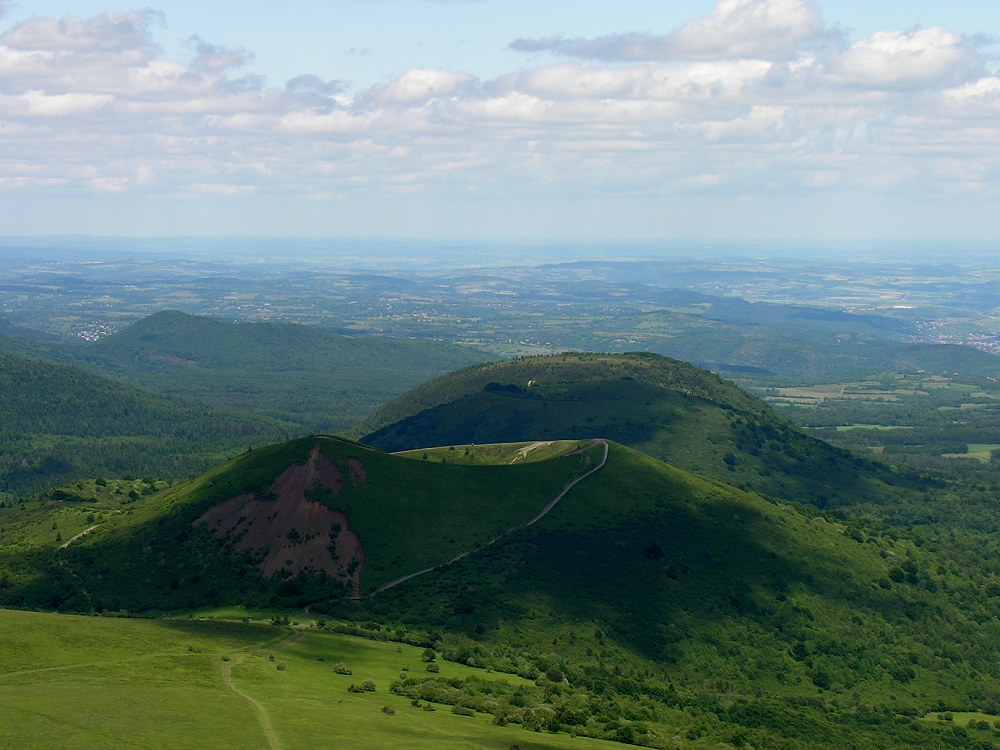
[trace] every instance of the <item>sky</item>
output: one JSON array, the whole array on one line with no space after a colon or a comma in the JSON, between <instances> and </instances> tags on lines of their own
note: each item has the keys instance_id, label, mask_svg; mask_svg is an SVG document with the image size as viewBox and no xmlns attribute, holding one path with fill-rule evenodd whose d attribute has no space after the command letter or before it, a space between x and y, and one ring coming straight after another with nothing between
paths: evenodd
<instances>
[{"instance_id":1,"label":"sky","mask_svg":"<svg viewBox=\"0 0 1000 750\"><path fill-rule=\"evenodd\" d=\"M285 0L152 1L131 6L89 0L0 0L0 235L243 236L344 238L630 240L935 240L1000 242L1000 14L982 0L716 0Z\"/></svg>"}]
</instances>

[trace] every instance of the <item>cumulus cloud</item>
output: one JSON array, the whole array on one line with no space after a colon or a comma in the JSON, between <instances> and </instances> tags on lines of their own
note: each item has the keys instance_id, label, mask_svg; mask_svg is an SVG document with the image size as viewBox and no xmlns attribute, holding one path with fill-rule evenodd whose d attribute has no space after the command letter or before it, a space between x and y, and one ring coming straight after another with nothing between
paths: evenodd
<instances>
[{"instance_id":1,"label":"cumulus cloud","mask_svg":"<svg viewBox=\"0 0 1000 750\"><path fill-rule=\"evenodd\" d=\"M73 17L58 19L34 17L15 26L3 35L3 46L15 50L66 54L74 52L103 53L143 50L147 52L152 49L149 31L149 24L155 20L162 21L163 15L151 10L145 10L127 13L107 13L88 19Z\"/></svg>"},{"instance_id":2,"label":"cumulus cloud","mask_svg":"<svg viewBox=\"0 0 1000 750\"><path fill-rule=\"evenodd\" d=\"M234 50L210 44L196 35L188 39L188 45L194 49L196 54L191 66L195 70L203 73L214 74L219 74L232 68L239 68L253 60L253 55L245 50L241 49Z\"/></svg>"},{"instance_id":3,"label":"cumulus cloud","mask_svg":"<svg viewBox=\"0 0 1000 750\"><path fill-rule=\"evenodd\" d=\"M410 105L423 104L430 100L451 96L469 85L473 79L467 74L437 69L419 68L410 70L384 86L375 87L365 94L364 99L374 104L387 105Z\"/></svg>"},{"instance_id":4,"label":"cumulus cloud","mask_svg":"<svg viewBox=\"0 0 1000 750\"><path fill-rule=\"evenodd\" d=\"M485 81L460 70L414 66L388 81L353 92L343 81L307 72L276 85L243 72L253 53L190 38L190 59L172 59L154 40L161 16L149 11L61 19L29 18L0 33L0 173L3 190L95 191L109 198L129 191L157 192L170 198L243 200L277 193L311 201L403 191L507 196L533 190L553 194L743 194L821 191L874 191L921 185L932 191L991 190L990 176L1000 173L1000 79L976 41L940 27L887 30L853 41L825 25L813 0L719 0L714 12L666 34L623 34L588 40L544 39L515 41L515 50L549 52L578 59L526 63L523 68Z\"/></svg>"},{"instance_id":5,"label":"cumulus cloud","mask_svg":"<svg viewBox=\"0 0 1000 750\"><path fill-rule=\"evenodd\" d=\"M308 74L295 77L286 83L285 92L293 96L308 96L331 97L343 93L345 86L343 82L335 80L326 81L314 75Z\"/></svg>"},{"instance_id":6,"label":"cumulus cloud","mask_svg":"<svg viewBox=\"0 0 1000 750\"><path fill-rule=\"evenodd\" d=\"M907 89L947 85L967 80L983 72L983 62L976 47L970 40L939 27L906 31L882 31L853 45L836 63L836 73L855 86L878 88L903 88Z\"/></svg>"},{"instance_id":7,"label":"cumulus cloud","mask_svg":"<svg viewBox=\"0 0 1000 750\"><path fill-rule=\"evenodd\" d=\"M566 39L559 37L517 40L511 44L512 49L525 52L550 52L571 57L610 61L674 60L709 59L720 57L742 57L766 59L781 59L795 53L801 44L820 36L825 30L820 11L814 0L720 0L714 13L709 17L696 20L666 35L627 33L604 36L594 39Z\"/></svg>"}]
</instances>

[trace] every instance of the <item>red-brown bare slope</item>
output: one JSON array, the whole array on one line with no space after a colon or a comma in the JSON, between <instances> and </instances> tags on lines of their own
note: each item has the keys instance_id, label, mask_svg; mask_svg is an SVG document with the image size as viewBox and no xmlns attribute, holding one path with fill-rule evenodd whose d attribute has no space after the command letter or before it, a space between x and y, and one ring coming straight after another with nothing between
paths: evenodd
<instances>
[{"instance_id":1,"label":"red-brown bare slope","mask_svg":"<svg viewBox=\"0 0 1000 750\"><path fill-rule=\"evenodd\" d=\"M360 537L351 530L345 514L307 497L307 492L316 487L323 487L335 498L343 485L343 477L336 465L320 453L318 445L312 450L306 463L293 465L280 474L270 487L269 498L251 494L237 496L212 508L193 523L211 530L217 537L230 539L237 549L264 556L258 566L264 575L270 577L281 571L294 575L307 571L321 571L343 582L350 593L359 594L361 574L366 560ZM348 466L352 483L364 482L365 474L360 462L354 461Z\"/></svg>"}]
</instances>

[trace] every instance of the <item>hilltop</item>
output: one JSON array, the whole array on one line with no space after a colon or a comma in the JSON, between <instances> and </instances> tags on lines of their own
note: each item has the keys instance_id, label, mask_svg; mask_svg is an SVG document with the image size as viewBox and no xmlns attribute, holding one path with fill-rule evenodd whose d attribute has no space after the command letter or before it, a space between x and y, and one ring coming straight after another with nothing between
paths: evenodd
<instances>
[{"instance_id":1,"label":"hilltop","mask_svg":"<svg viewBox=\"0 0 1000 750\"><path fill-rule=\"evenodd\" d=\"M813 503L822 507L893 498L917 480L803 434L764 402L711 372L659 355L644 353L622 354L567 353L475 365L437 378L388 403L362 426L369 431L362 441L387 451L409 450L419 446L554 439L580 439L594 434L626 444L663 461L777 497Z\"/></svg>"},{"instance_id":2,"label":"hilltop","mask_svg":"<svg viewBox=\"0 0 1000 750\"><path fill-rule=\"evenodd\" d=\"M567 442L543 461L474 466L397 457L339 438L311 437L250 451L194 480L150 495L149 485L123 487L121 482L77 483L5 513L0 538L0 572L7 584L0 589L0 604L19 606L51 605L77 611L174 609L224 603L293 606L367 593L396 578L448 560L533 517L590 459L575 453L582 446ZM66 544L84 530L86 535Z\"/></svg>"},{"instance_id":3,"label":"hilltop","mask_svg":"<svg viewBox=\"0 0 1000 750\"><path fill-rule=\"evenodd\" d=\"M190 609L210 605L301 607L354 622L354 631L429 646L466 665L520 674L536 682L517 696L501 683L439 681L432 675L402 675L395 690L414 699L478 708L500 721L661 747L724 743L769 747L949 747L947 735L908 719L936 709L987 711L998 697L997 640L979 624L989 619L990 603L961 571L889 533L875 533L828 520L814 509L780 502L669 466L619 444L580 442L502 446L449 446L395 457L340 438L312 437L252 451L186 484L167 488L80 484L38 503L0 511L0 600L3 604L87 611ZM582 477L545 516L537 516L568 484Z\"/></svg>"}]
</instances>

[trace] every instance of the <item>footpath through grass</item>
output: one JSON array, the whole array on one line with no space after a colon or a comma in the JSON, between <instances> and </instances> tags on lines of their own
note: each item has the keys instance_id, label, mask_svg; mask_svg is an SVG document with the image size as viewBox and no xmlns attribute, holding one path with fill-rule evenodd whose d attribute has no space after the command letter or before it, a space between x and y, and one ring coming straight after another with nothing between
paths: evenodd
<instances>
[{"instance_id":1,"label":"footpath through grass","mask_svg":"<svg viewBox=\"0 0 1000 750\"><path fill-rule=\"evenodd\" d=\"M390 684L404 672L427 674L420 648L338 634L311 627L296 631L263 623L192 620L143 620L85 617L0 610L0 628L4 645L0 657L0 747L89 749L134 747L278 750L283 748L342 746L373 750L387 747L507 750L514 744L533 750L572 748L579 750L622 747L618 744L561 735L532 733L515 726L497 727L487 715L461 716L442 705L431 711L389 691ZM461 678L468 676L529 683L520 679L439 660L439 676ZM349 692L348 686L372 680L375 691ZM353 674L339 674L334 667L344 664Z\"/></svg>"}]
</instances>

